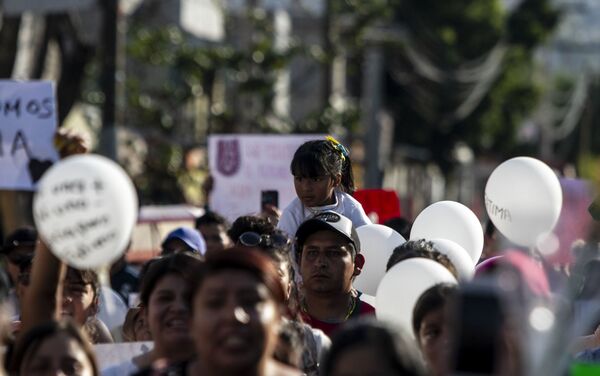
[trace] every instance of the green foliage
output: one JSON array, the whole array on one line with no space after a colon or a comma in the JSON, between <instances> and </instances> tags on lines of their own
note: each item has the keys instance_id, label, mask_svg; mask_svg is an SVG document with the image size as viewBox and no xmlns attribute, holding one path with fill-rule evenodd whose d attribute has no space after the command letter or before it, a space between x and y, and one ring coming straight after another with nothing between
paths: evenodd
<instances>
[{"instance_id":1,"label":"green foliage","mask_svg":"<svg viewBox=\"0 0 600 376\"><path fill-rule=\"evenodd\" d=\"M404 0L397 11L398 18L410 31L419 33L418 38L426 44L434 47L443 47L435 50L436 60L442 61L449 66L453 66L469 60L478 58L496 44L502 36L502 20L503 14L499 1L491 0L461 0L441 2L434 0L422 0L414 1Z\"/></svg>"},{"instance_id":2,"label":"green foliage","mask_svg":"<svg viewBox=\"0 0 600 376\"><path fill-rule=\"evenodd\" d=\"M452 149L457 142L466 142L478 153L495 153L502 157L515 151L518 146L515 139L516 130L535 108L542 93L542 85L535 80L532 50L549 36L558 18L558 13L552 8L549 0L524 0L518 8L508 15L498 0L458 0L443 2L432 0L404 0L398 9L395 21L405 26L414 39L413 44L439 68L451 73L464 65L479 61L501 42L507 46L500 71L488 91L473 111L465 118L448 122L448 114L461 102L456 99L465 88L455 82L432 83L422 79L406 78L398 85L391 84L388 88L388 97L392 97L388 103L402 124L403 130L398 136L398 141L428 147L441 168L448 172L456 162L452 159ZM429 95L422 98L415 104L415 95L419 91L426 91ZM402 60L403 49L399 49L390 54Z\"/></svg>"},{"instance_id":3,"label":"green foliage","mask_svg":"<svg viewBox=\"0 0 600 376\"><path fill-rule=\"evenodd\" d=\"M358 130L361 114L355 105L342 109L329 103L323 103L323 108L298 124L293 124L290 119L280 119L273 109L274 87L279 72L297 57L308 58L328 66L335 56L347 56L349 79L359 81L365 44L369 42L365 35L374 25L403 26L412 37L414 44L435 66L447 71L478 61L501 42L508 46L501 70L487 93L473 111L465 118L449 122L444 119L458 105L458 95L466 89L455 82L435 83L415 80L414 71L408 70L398 84L386 79L387 105L394 113L400 128L396 133L397 141L429 148L440 166L448 171L454 163L451 151L457 142L467 142L477 152L509 153L516 147L515 130L532 110L541 94L543 88L534 80L532 50L547 38L558 19L558 13L550 6L551 0L524 0L515 12L506 15L500 0L369 0L327 0L326 35L324 46L304 45L295 40L286 48L275 48L273 37L273 24L264 11L255 9L248 13L253 34L243 48L229 44L197 46L177 26L157 29L133 28L128 48L130 55L144 64L166 68L167 76L160 79L163 83L149 91L140 80L129 80L128 87L130 109L140 124L155 131L156 148L150 154L155 160L147 163L149 170L166 170L172 182L181 177L183 152L187 146L172 141L174 125L184 120L176 116L182 105L199 96L208 97L210 130L216 132L235 132L240 121L240 113L233 110L226 102L214 97L215 81L225 83L229 92L236 96L248 95L258 103L246 127L263 133L275 131L274 125L283 123L296 132L329 132L335 124L353 131ZM385 47L389 64L406 61L406 52L399 43ZM146 187L156 190L155 179L149 171ZM418 92L434 93L428 97L418 97ZM184 142L195 143L195 138L191 137Z\"/></svg>"},{"instance_id":4,"label":"green foliage","mask_svg":"<svg viewBox=\"0 0 600 376\"><path fill-rule=\"evenodd\" d=\"M365 40L364 35L370 27L376 24L381 24L390 21L400 0L372 0L368 1L356 0L329 0L331 22L332 26L330 34L332 49L330 55L339 54L343 52L351 55L361 52L365 45Z\"/></svg>"},{"instance_id":5,"label":"green foliage","mask_svg":"<svg viewBox=\"0 0 600 376\"><path fill-rule=\"evenodd\" d=\"M547 38L556 25L559 19L559 11L553 7L550 1L546 0L524 0L517 11L512 14L506 21L507 27L508 40L511 44L529 49L533 49Z\"/></svg>"},{"instance_id":6,"label":"green foliage","mask_svg":"<svg viewBox=\"0 0 600 376\"><path fill-rule=\"evenodd\" d=\"M198 143L199 139L191 136L180 142L175 137L175 125L187 120L177 116L185 104L200 96L207 98L209 105L208 121L211 132L225 133L238 131L236 126L241 123L239 111L234 111L222 98L214 98L214 89L217 78L236 96L247 95L258 103L259 112L250 118L251 124L246 124L247 128L264 132L274 132L273 121L288 123L289 119L279 119L273 110L274 86L280 71L288 65L293 57L302 55L323 61L327 59L323 50L312 46L302 46L294 40L283 49L274 45L272 23L261 9L255 9L247 14L252 30L252 36L247 46L242 49L227 43L199 46L179 28L175 26L153 29L142 27L132 28L127 51L137 65L156 70L157 75L165 75L160 85L147 85L144 77L129 77L127 83L129 114L138 127L144 127L150 135L152 146L146 162L146 171L137 183L147 201L155 202L168 201L183 201L183 192L190 192L190 185L197 185L196 172L185 170L182 162L185 151ZM318 115L319 120L328 119Z\"/></svg>"},{"instance_id":7,"label":"green foliage","mask_svg":"<svg viewBox=\"0 0 600 376\"><path fill-rule=\"evenodd\" d=\"M505 59L505 68L489 94L473 114L464 123L466 141L480 151L493 151L501 155L508 154L517 146L514 135L517 129L536 106L541 94L542 87L533 80L533 69L528 53L517 47L509 51Z\"/></svg>"}]
</instances>

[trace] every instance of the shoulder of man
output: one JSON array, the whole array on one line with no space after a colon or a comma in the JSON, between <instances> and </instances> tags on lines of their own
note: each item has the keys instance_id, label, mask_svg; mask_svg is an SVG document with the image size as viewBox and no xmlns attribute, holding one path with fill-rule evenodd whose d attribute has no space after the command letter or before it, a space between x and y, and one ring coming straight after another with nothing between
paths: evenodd
<instances>
[{"instance_id":1,"label":"shoulder of man","mask_svg":"<svg viewBox=\"0 0 600 376\"><path fill-rule=\"evenodd\" d=\"M375 308L368 303L358 298L358 306L356 310L355 309L356 315L357 316L370 315L374 315L376 311Z\"/></svg>"}]
</instances>

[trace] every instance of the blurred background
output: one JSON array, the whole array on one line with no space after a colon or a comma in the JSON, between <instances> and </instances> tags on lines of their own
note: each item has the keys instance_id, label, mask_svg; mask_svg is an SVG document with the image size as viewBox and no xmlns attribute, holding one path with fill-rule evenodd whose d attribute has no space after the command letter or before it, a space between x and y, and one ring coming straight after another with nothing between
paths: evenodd
<instances>
[{"instance_id":1,"label":"blurred background","mask_svg":"<svg viewBox=\"0 0 600 376\"><path fill-rule=\"evenodd\" d=\"M412 219L425 205L445 198L462 202L481 215L485 212L482 187L496 164L512 156L527 155L541 159L565 176L600 181L600 2L596 0L124 0L4 0L0 2L0 79L53 79L56 83L60 126L85 135L95 151L119 160L133 178L143 204L206 204L201 185L207 175L207 135L227 133L332 133L350 147L359 188L392 188L400 198L404 216ZM31 220L25 208L30 196L7 191L0 193L0 206L5 232Z\"/></svg>"}]
</instances>

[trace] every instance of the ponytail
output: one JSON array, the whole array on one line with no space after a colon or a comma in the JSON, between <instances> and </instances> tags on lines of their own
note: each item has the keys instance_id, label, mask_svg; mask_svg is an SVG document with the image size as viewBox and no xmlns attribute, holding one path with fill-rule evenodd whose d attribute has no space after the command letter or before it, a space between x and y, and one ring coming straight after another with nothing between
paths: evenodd
<instances>
[{"instance_id":1,"label":"ponytail","mask_svg":"<svg viewBox=\"0 0 600 376\"><path fill-rule=\"evenodd\" d=\"M346 158L343 167L342 171L341 186L343 191L351 195L354 194L355 190L354 179L353 175L352 164L350 158Z\"/></svg>"},{"instance_id":2,"label":"ponytail","mask_svg":"<svg viewBox=\"0 0 600 376\"><path fill-rule=\"evenodd\" d=\"M353 176L352 165L348 149L333 137L327 135L326 140L330 142L335 149L339 152L342 163L341 176L341 187L343 191L351 195L355 192L354 180Z\"/></svg>"}]
</instances>

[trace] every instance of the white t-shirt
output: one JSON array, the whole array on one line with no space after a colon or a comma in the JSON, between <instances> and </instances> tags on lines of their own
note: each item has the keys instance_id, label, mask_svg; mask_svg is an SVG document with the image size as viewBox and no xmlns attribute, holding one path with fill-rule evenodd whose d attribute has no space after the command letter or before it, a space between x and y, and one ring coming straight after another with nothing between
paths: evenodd
<instances>
[{"instance_id":1,"label":"white t-shirt","mask_svg":"<svg viewBox=\"0 0 600 376\"><path fill-rule=\"evenodd\" d=\"M306 220L323 211L334 211L350 219L355 228L372 223L364 211L361 204L355 199L347 193L335 189L336 202L334 204L318 207L307 207L303 205L299 198L295 198L284 210L278 224L278 228L284 231L292 238L294 238L298 227Z\"/></svg>"}]
</instances>

